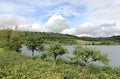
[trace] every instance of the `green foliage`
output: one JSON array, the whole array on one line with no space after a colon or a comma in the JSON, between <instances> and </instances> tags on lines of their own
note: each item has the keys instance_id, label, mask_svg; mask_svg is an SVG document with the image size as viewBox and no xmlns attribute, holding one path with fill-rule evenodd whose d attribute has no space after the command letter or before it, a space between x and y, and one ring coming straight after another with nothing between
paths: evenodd
<instances>
[{"instance_id":1,"label":"green foliage","mask_svg":"<svg viewBox=\"0 0 120 79\"><path fill-rule=\"evenodd\" d=\"M67 49L63 48L61 42L60 44L57 40L56 42L52 42L49 46L48 50L48 54L54 58L55 61L58 55L62 55L66 53L68 53Z\"/></svg>"},{"instance_id":2,"label":"green foliage","mask_svg":"<svg viewBox=\"0 0 120 79\"><path fill-rule=\"evenodd\" d=\"M19 52L19 48L20 49L22 44L24 40L24 38L23 40L24 36L22 32L17 30L5 29L4 29L0 31L0 45L2 48L14 50L18 52Z\"/></svg>"},{"instance_id":3,"label":"green foliage","mask_svg":"<svg viewBox=\"0 0 120 79\"><path fill-rule=\"evenodd\" d=\"M115 68L109 67L103 67L91 65L90 66L86 66L72 65L63 63L59 63L48 61L42 60L38 57L35 57L34 61L33 58L26 56L19 54L21 53L16 53L15 51L5 50L0 48L0 79L120 79L120 74L119 76L120 71L120 67Z\"/></svg>"},{"instance_id":4,"label":"green foliage","mask_svg":"<svg viewBox=\"0 0 120 79\"><path fill-rule=\"evenodd\" d=\"M4 29L0 31L0 47L7 49L9 49L10 43L10 39L12 31L11 29Z\"/></svg>"},{"instance_id":5,"label":"green foliage","mask_svg":"<svg viewBox=\"0 0 120 79\"><path fill-rule=\"evenodd\" d=\"M24 41L24 36L23 32L17 30L13 30L15 31L12 31L10 38L10 49L13 50L17 51L17 52L21 51L18 49L20 49Z\"/></svg>"},{"instance_id":6,"label":"green foliage","mask_svg":"<svg viewBox=\"0 0 120 79\"><path fill-rule=\"evenodd\" d=\"M74 40L78 38L75 36L62 34L58 33L46 32L24 32L26 35L27 38L27 35L30 35L28 34L33 35L31 36L35 35L42 38L43 40L44 38L45 43L48 43L48 41L54 41L59 40L61 42L59 43L71 44L75 44L77 42ZM31 33L32 33L33 34L31 34Z\"/></svg>"},{"instance_id":7,"label":"green foliage","mask_svg":"<svg viewBox=\"0 0 120 79\"><path fill-rule=\"evenodd\" d=\"M102 63L107 65L109 61L109 60L106 54L102 54L99 50L97 50L94 48L83 47L79 45L77 46L76 47L73 53L74 53L76 59L81 60L83 64L84 63L86 65L90 64L90 63L98 61L102 62Z\"/></svg>"},{"instance_id":8,"label":"green foliage","mask_svg":"<svg viewBox=\"0 0 120 79\"><path fill-rule=\"evenodd\" d=\"M33 53L32 55L34 55L34 51L37 50L44 50L44 46L43 44L44 42L53 41L60 39L60 42L68 43L68 41L73 43L76 38L69 35L64 35L56 33L48 33L42 32L44 33L32 32L23 32L15 30L15 31L9 29L5 29L0 31L0 48L1 46L0 51L0 79L119 79L120 77L119 72L120 74L120 67L112 68L113 67L104 66L102 67L94 65L90 65L90 63L98 61L102 62L104 64L108 64L108 59L106 54L100 54L102 53L98 50L91 48L79 46L76 47L74 53L77 64L72 64L71 65L71 61L62 59L57 59L58 56L68 53L67 49L63 48L62 44L58 42L51 42L47 50L47 53L43 53L39 56L35 56L31 57L25 56L19 53L16 52L14 52L19 50L21 46L21 44L25 44ZM58 62L54 61L50 62L52 61L44 60L48 57L52 57ZM79 63L85 65L89 65L87 66L82 66L78 65ZM11 50L6 50L2 49L2 48L9 49ZM10 51L12 50L16 50L14 51Z\"/></svg>"},{"instance_id":9,"label":"green foliage","mask_svg":"<svg viewBox=\"0 0 120 79\"><path fill-rule=\"evenodd\" d=\"M34 52L36 49L36 51L40 50L44 50L44 45L43 44L44 42L41 37L34 34L35 33L30 33L30 34L26 36L25 45L26 45L28 49L32 50L32 56L34 56Z\"/></svg>"}]
</instances>

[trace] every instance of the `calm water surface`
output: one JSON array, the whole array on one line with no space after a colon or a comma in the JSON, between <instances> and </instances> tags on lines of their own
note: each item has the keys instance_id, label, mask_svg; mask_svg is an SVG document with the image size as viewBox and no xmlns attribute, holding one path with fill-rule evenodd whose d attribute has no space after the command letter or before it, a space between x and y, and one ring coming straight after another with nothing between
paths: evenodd
<instances>
[{"instance_id":1,"label":"calm water surface","mask_svg":"<svg viewBox=\"0 0 120 79\"><path fill-rule=\"evenodd\" d=\"M95 48L101 50L102 53L104 53L108 54L109 60L110 58L110 63L108 63L112 66L120 66L120 45L117 45L113 46L115 45L111 46L113 45L108 46L102 45L86 45L84 46ZM68 49L70 53L71 54L67 54L63 56L73 56L72 51L73 53L75 45L65 45L64 47ZM25 47L27 46L23 46L22 48L22 52L24 52L24 54L29 55L31 55L32 52ZM41 54L39 52L35 51L35 55Z\"/></svg>"}]
</instances>

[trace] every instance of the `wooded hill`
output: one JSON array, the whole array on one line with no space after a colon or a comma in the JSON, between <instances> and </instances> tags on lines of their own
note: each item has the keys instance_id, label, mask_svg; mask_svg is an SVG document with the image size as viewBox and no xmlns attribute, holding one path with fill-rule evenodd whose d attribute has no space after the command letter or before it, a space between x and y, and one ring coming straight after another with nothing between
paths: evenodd
<instances>
[{"instance_id":1,"label":"wooded hill","mask_svg":"<svg viewBox=\"0 0 120 79\"><path fill-rule=\"evenodd\" d=\"M78 39L78 37L66 34L55 33L51 32L24 32L27 37L29 34L35 35L43 39L45 40L43 41L61 41L59 42L64 43L75 44L76 43L76 39Z\"/></svg>"},{"instance_id":2,"label":"wooded hill","mask_svg":"<svg viewBox=\"0 0 120 79\"><path fill-rule=\"evenodd\" d=\"M26 38L28 35L29 35L34 38L33 36L35 36L39 37L45 41L60 41L61 43L74 44L78 43L81 44L90 44L95 45L93 44L97 45L95 44L100 45L114 45L118 44L116 45L120 44L120 36L105 37L79 37L67 34L63 34L50 32L34 32L24 31L23 33ZM2 31L4 30L0 30L0 34ZM10 34L12 31L11 29Z\"/></svg>"}]
</instances>

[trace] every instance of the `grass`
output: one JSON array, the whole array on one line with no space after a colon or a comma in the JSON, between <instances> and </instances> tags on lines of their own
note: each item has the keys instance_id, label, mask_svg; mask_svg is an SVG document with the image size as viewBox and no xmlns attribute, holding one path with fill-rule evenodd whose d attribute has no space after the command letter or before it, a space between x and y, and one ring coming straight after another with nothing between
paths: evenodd
<instances>
[{"instance_id":1,"label":"grass","mask_svg":"<svg viewBox=\"0 0 120 79\"><path fill-rule=\"evenodd\" d=\"M46 61L39 58L41 57L35 57L37 58L33 59L31 57L23 55L14 51L9 50L5 50L1 48L0 49L0 79L120 79L120 74L119 76L120 70L120 68L105 67L95 66L92 65L87 67L82 66L73 64L58 63L57 63L54 61Z\"/></svg>"},{"instance_id":2,"label":"grass","mask_svg":"<svg viewBox=\"0 0 120 79\"><path fill-rule=\"evenodd\" d=\"M88 41L80 40L76 40L77 43L82 44L92 44L92 42Z\"/></svg>"}]
</instances>

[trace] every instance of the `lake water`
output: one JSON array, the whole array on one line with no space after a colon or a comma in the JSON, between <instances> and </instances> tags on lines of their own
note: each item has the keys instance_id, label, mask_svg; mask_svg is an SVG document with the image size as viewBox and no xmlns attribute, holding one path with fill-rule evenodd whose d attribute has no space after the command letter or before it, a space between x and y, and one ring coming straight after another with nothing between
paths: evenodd
<instances>
[{"instance_id":1,"label":"lake water","mask_svg":"<svg viewBox=\"0 0 120 79\"><path fill-rule=\"evenodd\" d=\"M120 45L112 45L108 46L102 45L84 45L86 46L95 48L101 50L102 53L106 53L107 54L109 59L110 59L110 63L108 63L112 66L120 66ZM70 53L71 54L67 54L63 56L73 56L72 52L73 52L75 45L65 45L64 47L68 49ZM22 48L22 52L24 52L24 54L29 55L31 55L32 52L25 47L27 46L23 46ZM41 54L39 52L35 51L35 55Z\"/></svg>"},{"instance_id":2,"label":"lake water","mask_svg":"<svg viewBox=\"0 0 120 79\"><path fill-rule=\"evenodd\" d=\"M98 45L94 46L90 46L93 47L102 51L102 52L107 54L109 59L110 59L110 63L108 63L112 66L120 66L120 45L114 46L115 45L111 46L106 46L102 45L104 46L98 46L100 45L96 46Z\"/></svg>"}]
</instances>

